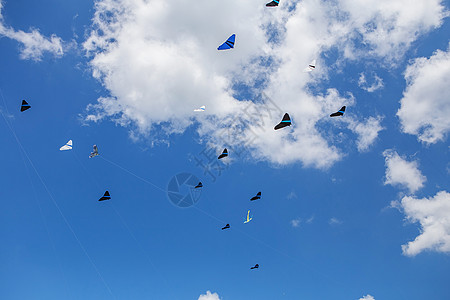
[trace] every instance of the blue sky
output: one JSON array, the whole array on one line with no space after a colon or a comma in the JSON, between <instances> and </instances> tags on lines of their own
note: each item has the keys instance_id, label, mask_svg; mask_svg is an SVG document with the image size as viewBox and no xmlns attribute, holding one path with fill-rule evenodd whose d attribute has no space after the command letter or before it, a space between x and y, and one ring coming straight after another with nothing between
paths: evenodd
<instances>
[{"instance_id":1,"label":"blue sky","mask_svg":"<svg viewBox=\"0 0 450 300\"><path fill-rule=\"evenodd\" d=\"M60 1L1 1L0 50L1 167L0 254L0 294L2 299L371 299L445 299L449 294L450 247L449 124L445 117L450 111L450 71L448 1L419 1L410 7L389 6L389 1L370 2L362 15L357 13L364 0L283 2L276 9L266 10L264 3L233 1L231 6L201 1L199 6L186 11L187 2L181 0L166 4L136 1ZM182 209L171 204L165 190L172 176L186 171L200 178L204 185L199 202L193 207ZM205 148L218 155L227 146L231 155L219 163L225 169L213 179L194 161ZM245 108L261 110L261 99L269 99L281 109L268 116L261 116L262 128L240 123ZM236 49L220 52L215 49L232 33L236 33ZM276 132L272 128L289 111L293 125ZM226 144L219 134L223 128L234 128L235 141ZM327 116L347 104L347 111L342 119ZM312 59L317 59L317 69L308 74L302 71ZM99 146L100 157L88 159L93 143ZM58 151L70 138L75 143L72 151ZM22 113L18 110L22 99L29 101L31 109ZM111 193L112 201L97 202L106 189ZM249 209L254 217L250 223L242 224ZM192 113L199 106L206 105L205 113ZM259 136L243 148L255 130ZM248 201L261 190L262 200ZM266 28L278 28L277 39ZM381 87L367 90L379 78ZM236 15L225 18L231 9ZM228 222L230 230L220 230ZM257 262L261 268L249 270Z\"/></svg>"}]
</instances>

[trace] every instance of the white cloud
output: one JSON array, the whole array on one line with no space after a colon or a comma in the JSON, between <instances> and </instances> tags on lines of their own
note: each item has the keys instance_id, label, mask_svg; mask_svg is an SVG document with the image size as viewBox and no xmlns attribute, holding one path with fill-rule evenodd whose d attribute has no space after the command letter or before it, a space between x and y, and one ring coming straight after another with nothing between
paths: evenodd
<instances>
[{"instance_id":1,"label":"white cloud","mask_svg":"<svg viewBox=\"0 0 450 300\"><path fill-rule=\"evenodd\" d=\"M206 294L202 295L199 296L198 300L220 300L219 295L216 293L212 293L209 291L207 291Z\"/></svg>"},{"instance_id":2,"label":"white cloud","mask_svg":"<svg viewBox=\"0 0 450 300\"><path fill-rule=\"evenodd\" d=\"M443 191L439 191L434 197L419 199L413 197L405 196L400 203L393 203L403 210L407 219L413 223L420 223L421 228L420 233L414 240L402 246L403 254L409 256L414 256L426 250L448 253L450 252L450 193Z\"/></svg>"},{"instance_id":3,"label":"white cloud","mask_svg":"<svg viewBox=\"0 0 450 300\"><path fill-rule=\"evenodd\" d=\"M294 219L290 221L292 227L296 227L295 228L300 226L300 224L301 220L298 218L296 219Z\"/></svg>"},{"instance_id":4,"label":"white cloud","mask_svg":"<svg viewBox=\"0 0 450 300\"><path fill-rule=\"evenodd\" d=\"M289 200L295 199L298 198L297 194L293 191L291 191L287 196L286 198Z\"/></svg>"},{"instance_id":5,"label":"white cloud","mask_svg":"<svg viewBox=\"0 0 450 300\"><path fill-rule=\"evenodd\" d=\"M331 121L326 116L337 107L356 103L352 95L343 95L331 87L322 94L312 94L307 86L327 77L328 68L320 62L321 54L331 49L339 49L342 56L354 58L371 55L389 60L401 53L420 34L440 25L443 8L437 0L418 0L416 5L405 5L409 0L401 0L393 4L388 0L372 1L369 6L364 0L342 0L338 2L306 0L299 4L289 0L275 10L247 1L231 0L226 3L218 1L206 1L194 6L188 0L160 1L124 0L98 0L95 5L93 29L83 46L89 56L94 77L101 81L109 94L98 99L97 104L89 105L86 119L96 121L109 118L124 126L130 126L138 133L156 139L158 134L182 133L188 126L198 123L199 136L216 145L226 144L221 135L221 128L232 128L233 140L227 141L230 147L247 143L253 159L266 160L275 164L286 164L300 162L305 166L328 168L342 157L341 151L321 128L321 124ZM264 107L254 95L259 95L265 92L278 108L260 118L264 123L260 126L241 121L250 119L243 109L248 108L257 119ZM376 123L354 128L364 134L369 132L368 138L359 138L358 149L366 150L377 136ZM236 46L234 50L216 51L217 47L232 33L236 33ZM275 132L272 127L278 123L286 111L291 115L293 126ZM246 85L253 101L243 101L241 91L233 89L235 82ZM309 74L302 71L313 58L317 58L322 67ZM191 110L206 104L206 113L196 114ZM363 43L371 50L362 52L357 50ZM364 13L355 10L354 6L363 7Z\"/></svg>"},{"instance_id":6,"label":"white cloud","mask_svg":"<svg viewBox=\"0 0 450 300\"><path fill-rule=\"evenodd\" d=\"M403 158L399 156L397 152L393 150L389 149L383 152L385 159L386 171L385 175L386 179L384 184L399 185L408 188L411 193L415 192L424 186L424 182L426 181L426 177L422 175L418 167L418 161L412 161L410 162Z\"/></svg>"},{"instance_id":7,"label":"white cloud","mask_svg":"<svg viewBox=\"0 0 450 300\"><path fill-rule=\"evenodd\" d=\"M306 224L307 222L308 224L312 223L314 219L314 215L312 216L306 220Z\"/></svg>"},{"instance_id":8,"label":"white cloud","mask_svg":"<svg viewBox=\"0 0 450 300\"><path fill-rule=\"evenodd\" d=\"M383 80L376 74L373 75L374 79L374 82L370 85L367 81L364 73L360 73L360 76L358 81L358 85L359 85L361 89L365 90L370 93L380 89L384 87Z\"/></svg>"},{"instance_id":9,"label":"white cloud","mask_svg":"<svg viewBox=\"0 0 450 300\"><path fill-rule=\"evenodd\" d=\"M343 223L342 221L334 217L333 217L329 220L329 224L332 225L339 225Z\"/></svg>"},{"instance_id":10,"label":"white cloud","mask_svg":"<svg viewBox=\"0 0 450 300\"><path fill-rule=\"evenodd\" d=\"M382 117L378 116L379 117L370 117L364 122L356 122L352 119L348 119L349 125L348 124L349 129L358 134L357 145L358 150L361 152L367 151L377 138L380 131L384 129L381 125Z\"/></svg>"},{"instance_id":11,"label":"white cloud","mask_svg":"<svg viewBox=\"0 0 450 300\"><path fill-rule=\"evenodd\" d=\"M41 60L44 52L49 52L56 56L61 56L64 54L63 47L63 42L60 37L53 34L49 38L42 36L38 29L33 29L29 32L25 32L21 30L16 30L4 24L2 12L2 1L0 0L0 37L3 36L14 40L18 42L22 45L20 51L20 58L25 59L29 59L37 61Z\"/></svg>"},{"instance_id":12,"label":"white cloud","mask_svg":"<svg viewBox=\"0 0 450 300\"><path fill-rule=\"evenodd\" d=\"M372 296L368 294L368 295L365 296L359 299L360 300L374 300L376 299Z\"/></svg>"},{"instance_id":13,"label":"white cloud","mask_svg":"<svg viewBox=\"0 0 450 300\"><path fill-rule=\"evenodd\" d=\"M429 58L422 57L417 59L406 69L405 76L407 83L406 89L401 100L401 106L397 114L400 119L403 132L410 134L416 135L420 141L428 143L434 143L444 140L446 135L450 130L450 102L448 96L450 93L450 48L446 52L438 50Z\"/></svg>"}]
</instances>

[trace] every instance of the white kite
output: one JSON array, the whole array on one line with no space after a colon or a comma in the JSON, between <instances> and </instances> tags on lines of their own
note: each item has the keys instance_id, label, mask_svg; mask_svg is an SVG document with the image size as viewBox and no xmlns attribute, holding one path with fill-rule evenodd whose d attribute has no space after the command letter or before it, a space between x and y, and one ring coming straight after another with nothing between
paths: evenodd
<instances>
[{"instance_id":1,"label":"white kite","mask_svg":"<svg viewBox=\"0 0 450 300\"><path fill-rule=\"evenodd\" d=\"M306 69L303 70L306 72L310 72L314 70L315 70L316 66L316 60L314 59L308 66Z\"/></svg>"},{"instance_id":2,"label":"white kite","mask_svg":"<svg viewBox=\"0 0 450 300\"><path fill-rule=\"evenodd\" d=\"M72 140L69 140L65 145L60 148L60 151L69 150L71 150L73 145L73 144Z\"/></svg>"},{"instance_id":3,"label":"white kite","mask_svg":"<svg viewBox=\"0 0 450 300\"><path fill-rule=\"evenodd\" d=\"M201 112L205 111L206 107L207 106L201 106L200 108L193 110L196 112Z\"/></svg>"}]
</instances>

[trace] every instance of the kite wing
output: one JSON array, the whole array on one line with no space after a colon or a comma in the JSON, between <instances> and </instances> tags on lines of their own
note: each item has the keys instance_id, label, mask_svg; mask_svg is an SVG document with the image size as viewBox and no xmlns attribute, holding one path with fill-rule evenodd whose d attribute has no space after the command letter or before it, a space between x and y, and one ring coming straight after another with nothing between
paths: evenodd
<instances>
[{"instance_id":1,"label":"kite wing","mask_svg":"<svg viewBox=\"0 0 450 300\"><path fill-rule=\"evenodd\" d=\"M274 130L277 130L291 125L291 121L290 117L288 113L285 113L285 114L281 122L274 127Z\"/></svg>"},{"instance_id":2,"label":"kite wing","mask_svg":"<svg viewBox=\"0 0 450 300\"><path fill-rule=\"evenodd\" d=\"M344 112L345 112L346 106L343 106L339 111L331 114L330 117L343 116Z\"/></svg>"},{"instance_id":3,"label":"kite wing","mask_svg":"<svg viewBox=\"0 0 450 300\"><path fill-rule=\"evenodd\" d=\"M202 182L200 182L194 187L195 189L199 188L203 187L203 186Z\"/></svg>"},{"instance_id":4,"label":"kite wing","mask_svg":"<svg viewBox=\"0 0 450 300\"><path fill-rule=\"evenodd\" d=\"M230 228L230 224L226 224L222 229L222 230Z\"/></svg>"},{"instance_id":5,"label":"kite wing","mask_svg":"<svg viewBox=\"0 0 450 300\"><path fill-rule=\"evenodd\" d=\"M73 145L73 144L72 140L69 140L65 145L60 148L60 151L69 150L71 150Z\"/></svg>"},{"instance_id":6,"label":"kite wing","mask_svg":"<svg viewBox=\"0 0 450 300\"><path fill-rule=\"evenodd\" d=\"M250 201L252 201L256 200L261 199L261 192L258 192L257 195L251 198Z\"/></svg>"},{"instance_id":7,"label":"kite wing","mask_svg":"<svg viewBox=\"0 0 450 300\"><path fill-rule=\"evenodd\" d=\"M226 148L225 148L222 153L222 154L219 155L218 159L221 159L228 156L228 152Z\"/></svg>"},{"instance_id":8,"label":"kite wing","mask_svg":"<svg viewBox=\"0 0 450 300\"><path fill-rule=\"evenodd\" d=\"M266 4L266 7L275 7L279 5L279 0L274 0Z\"/></svg>"},{"instance_id":9,"label":"kite wing","mask_svg":"<svg viewBox=\"0 0 450 300\"><path fill-rule=\"evenodd\" d=\"M196 112L201 112L205 111L206 107L207 106L201 106L200 108L193 110Z\"/></svg>"},{"instance_id":10,"label":"kite wing","mask_svg":"<svg viewBox=\"0 0 450 300\"><path fill-rule=\"evenodd\" d=\"M111 198L109 192L110 191L106 191L104 194L98 201L110 200Z\"/></svg>"},{"instance_id":11,"label":"kite wing","mask_svg":"<svg viewBox=\"0 0 450 300\"><path fill-rule=\"evenodd\" d=\"M259 264L255 264L255 266L251 267L251 269L255 269L259 268Z\"/></svg>"},{"instance_id":12,"label":"kite wing","mask_svg":"<svg viewBox=\"0 0 450 300\"><path fill-rule=\"evenodd\" d=\"M24 100L22 100L21 108L20 111L22 112L27 110L32 107Z\"/></svg>"},{"instance_id":13,"label":"kite wing","mask_svg":"<svg viewBox=\"0 0 450 300\"><path fill-rule=\"evenodd\" d=\"M229 49L234 48L235 40L235 34L233 34L222 44L218 47L218 50L225 50Z\"/></svg>"}]
</instances>

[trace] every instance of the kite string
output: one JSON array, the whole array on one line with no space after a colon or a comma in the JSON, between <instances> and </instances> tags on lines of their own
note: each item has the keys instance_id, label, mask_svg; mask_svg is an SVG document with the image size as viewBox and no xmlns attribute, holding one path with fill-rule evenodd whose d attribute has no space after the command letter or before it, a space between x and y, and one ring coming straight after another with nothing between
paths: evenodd
<instances>
[{"instance_id":1,"label":"kite string","mask_svg":"<svg viewBox=\"0 0 450 300\"><path fill-rule=\"evenodd\" d=\"M22 160L26 170L27 176L28 178L34 194L34 198L37 205L38 206L42 221L46 230L46 232L53 250L62 276L65 284L65 288L67 296L70 294L68 281L64 271L62 267L61 257L59 256L57 251L56 246L51 236L47 221L43 212L42 206L37 195L36 189L32 180L31 177L30 171L26 163L24 155L22 149L18 148L21 155Z\"/></svg>"},{"instance_id":2,"label":"kite string","mask_svg":"<svg viewBox=\"0 0 450 300\"><path fill-rule=\"evenodd\" d=\"M164 281L165 284L168 289L168 290L172 291L168 282L167 277L163 275L161 271L158 269L151 259L147 253L147 252L130 228L128 224L125 220L124 218L115 207L113 203L110 203L110 205L121 221L123 225L130 235L135 241L145 256L152 267L161 277ZM75 151L72 151L79 163L86 172L96 184L100 189L101 187L97 179L91 173L82 162L78 156ZM109 160L104 159L107 161ZM118 166L117 164L114 165ZM123 169L124 171L124 168L120 168ZM97 156L100 157L102 156Z\"/></svg>"},{"instance_id":3,"label":"kite string","mask_svg":"<svg viewBox=\"0 0 450 300\"><path fill-rule=\"evenodd\" d=\"M63 213L58 204L51 193L34 164L30 158L27 152L21 143L14 130L7 120L3 112L0 110L2 116L11 132L12 132L15 139L17 143L25 155L32 168L36 174L47 193L67 226L75 238L80 247L90 262L100 278L103 283L112 297L116 299L115 296L94 262L83 245L72 227Z\"/></svg>"},{"instance_id":4,"label":"kite string","mask_svg":"<svg viewBox=\"0 0 450 300\"><path fill-rule=\"evenodd\" d=\"M113 165L121 169L131 175L137 178L146 183L151 185L164 193L167 191L161 188L157 185L139 176L125 168L110 160L101 155L99 155L99 157Z\"/></svg>"},{"instance_id":5,"label":"kite string","mask_svg":"<svg viewBox=\"0 0 450 300\"><path fill-rule=\"evenodd\" d=\"M244 231L237 228L236 230L242 234L255 241L265 246L275 252L290 259L295 262L300 263L306 266L314 272L329 279L334 280L334 279L327 275L323 274L299 261L291 256L273 247L260 239L256 238L249 234ZM118 167L124 171L146 183L150 184L166 194L166 191L158 186L139 176L135 174L129 170L103 157L104 156L99 156L108 162ZM192 207L207 216L223 224L227 223L226 222L216 217L204 210L194 205Z\"/></svg>"}]
</instances>

